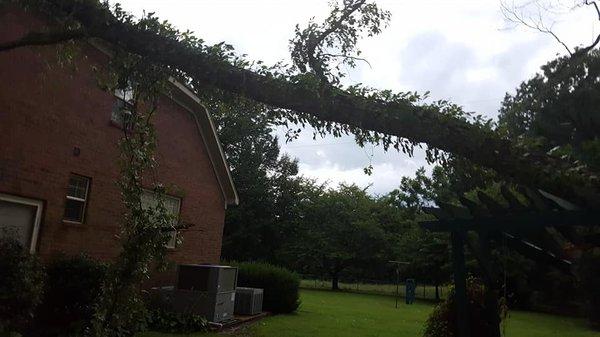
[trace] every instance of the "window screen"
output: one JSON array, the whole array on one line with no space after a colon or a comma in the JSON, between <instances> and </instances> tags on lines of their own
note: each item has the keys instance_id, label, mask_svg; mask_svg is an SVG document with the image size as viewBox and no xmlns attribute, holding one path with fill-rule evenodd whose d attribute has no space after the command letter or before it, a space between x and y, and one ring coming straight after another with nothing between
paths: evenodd
<instances>
[{"instance_id":1,"label":"window screen","mask_svg":"<svg viewBox=\"0 0 600 337\"><path fill-rule=\"evenodd\" d=\"M85 209L87 202L89 190L90 180L89 178L73 174L71 174L69 180L65 205L64 220L82 223L84 222Z\"/></svg>"},{"instance_id":2,"label":"window screen","mask_svg":"<svg viewBox=\"0 0 600 337\"><path fill-rule=\"evenodd\" d=\"M165 195L164 198L164 205L167 210L169 214L173 216L173 222L172 226L174 227L177 225L180 209L180 205L181 199L176 197ZM158 202L156 197L153 192L149 191L144 191L142 198L142 204L144 208L156 207ZM166 245L166 247L171 248L175 248L177 240L177 230L173 230L169 232L170 238L169 242Z\"/></svg>"},{"instance_id":3,"label":"window screen","mask_svg":"<svg viewBox=\"0 0 600 337\"><path fill-rule=\"evenodd\" d=\"M115 124L125 129L129 130L131 127L130 119L132 115L133 111L133 101L134 97L133 93L133 89L129 88L125 89L115 89L114 95L117 99L113 107L111 114L111 121Z\"/></svg>"}]
</instances>

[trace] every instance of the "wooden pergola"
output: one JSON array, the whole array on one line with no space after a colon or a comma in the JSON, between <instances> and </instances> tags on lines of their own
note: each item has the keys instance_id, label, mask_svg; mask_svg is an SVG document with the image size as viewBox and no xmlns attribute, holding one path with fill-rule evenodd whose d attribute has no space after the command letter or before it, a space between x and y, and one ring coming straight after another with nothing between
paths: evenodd
<instances>
[{"instance_id":1,"label":"wooden pergola","mask_svg":"<svg viewBox=\"0 0 600 337\"><path fill-rule=\"evenodd\" d=\"M450 232L451 241L455 288L455 299L457 314L457 329L459 337L471 337L468 313L468 302L466 285L465 244L477 261L483 273L483 279L486 285L491 291L490 305L498 307L497 293L499 278L491 262L491 240L500 240L508 247L535 261L552 266L566 273L573 274L571 257L566 254L564 248L567 242L581 245L582 239L575 230L574 226L594 226L600 224L600 211L583 209L567 201L543 191L520 187L516 191L502 185L501 190L502 200L495 199L481 191L477 193L477 202L465 197L460 197L460 205L445 203L438 203L438 207L425 207L424 211L436 217L437 220L419 222L423 228L436 232ZM494 317L490 316L489 320L499 328L494 331L493 337L500 337L499 316L496 309ZM468 232L475 232L477 236L469 235Z\"/></svg>"}]
</instances>

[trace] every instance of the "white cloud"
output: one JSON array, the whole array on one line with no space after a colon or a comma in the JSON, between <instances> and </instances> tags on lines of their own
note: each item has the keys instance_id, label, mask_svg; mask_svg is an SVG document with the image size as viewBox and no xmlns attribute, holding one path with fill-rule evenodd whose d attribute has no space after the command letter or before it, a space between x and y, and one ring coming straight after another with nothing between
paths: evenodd
<instances>
[{"instance_id":1,"label":"white cloud","mask_svg":"<svg viewBox=\"0 0 600 337\"><path fill-rule=\"evenodd\" d=\"M391 163L386 163L374 164L373 175L366 175L362 168L348 169L341 169L338 164L332 163L327 166L323 166L315 168L308 164L300 163L300 173L314 177L319 183L325 183L331 187L335 187L342 183L347 184L356 184L363 187L369 186L369 193L381 195L390 191L390 186L397 186L402 176L414 176L414 172L418 169L417 165L396 166Z\"/></svg>"}]
</instances>

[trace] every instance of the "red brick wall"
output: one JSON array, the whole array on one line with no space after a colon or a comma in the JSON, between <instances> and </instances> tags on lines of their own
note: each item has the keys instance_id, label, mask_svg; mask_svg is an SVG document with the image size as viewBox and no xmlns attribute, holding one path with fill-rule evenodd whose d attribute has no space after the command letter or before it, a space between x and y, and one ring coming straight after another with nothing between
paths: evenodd
<instances>
[{"instance_id":1,"label":"red brick wall","mask_svg":"<svg viewBox=\"0 0 600 337\"><path fill-rule=\"evenodd\" d=\"M117 144L122 131L110 124L110 115L115 100L112 95L99 89L90 65L106 63L106 56L91 46L83 47L74 68L62 68L56 64L56 47L27 47L0 54L0 192L43 200L45 205L38 243L38 252L44 259L60 252L71 254L83 252L100 259L110 259L118 253L120 245L117 235L122 212L119 191L115 183L119 175ZM170 253L170 258L177 263L218 263L220 255L225 204L204 145L190 113L163 96L155 120L158 136L158 179L168 186L174 186L175 194L182 197L181 219L196 225L183 233L183 244ZM75 173L92 178L85 224L69 224L62 221L69 173ZM37 19L18 10L0 12L3 28L0 32L0 41L10 40L43 24ZM80 148L80 156L75 156L73 152L74 147Z\"/></svg>"}]
</instances>

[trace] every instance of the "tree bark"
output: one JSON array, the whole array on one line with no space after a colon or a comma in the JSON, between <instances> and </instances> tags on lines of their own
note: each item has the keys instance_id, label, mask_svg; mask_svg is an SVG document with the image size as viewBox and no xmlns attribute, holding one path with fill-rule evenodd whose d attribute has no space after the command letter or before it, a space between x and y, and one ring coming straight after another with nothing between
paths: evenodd
<instances>
[{"instance_id":1,"label":"tree bark","mask_svg":"<svg viewBox=\"0 0 600 337\"><path fill-rule=\"evenodd\" d=\"M440 301L439 285L437 284L435 284L435 299L436 301Z\"/></svg>"},{"instance_id":2,"label":"tree bark","mask_svg":"<svg viewBox=\"0 0 600 337\"><path fill-rule=\"evenodd\" d=\"M339 277L338 273L334 273L332 276L332 290L336 291L339 290Z\"/></svg>"},{"instance_id":3,"label":"tree bark","mask_svg":"<svg viewBox=\"0 0 600 337\"><path fill-rule=\"evenodd\" d=\"M0 44L0 52L9 50L25 46L39 46L56 44L70 40L79 39L86 37L85 31L81 30L66 31L57 31L42 33L36 32L32 32L24 36L18 40L8 42Z\"/></svg>"},{"instance_id":4,"label":"tree bark","mask_svg":"<svg viewBox=\"0 0 600 337\"><path fill-rule=\"evenodd\" d=\"M98 37L126 51L141 55L154 62L180 70L199 83L244 96L259 102L313 116L321 120L338 123L408 139L414 142L421 143L467 158L472 162L495 170L509 180L531 187L539 188L587 206L600 205L600 183L588 179L589 172L557 175L556 169L564 163L544 155L529 155L511 145L509 141L500 138L492 132L459 119L443 115L430 108L413 105L409 102L389 103L357 96L336 88L320 91L304 87L285 80L259 74L246 69L239 68L192 47L187 46L172 38L160 36L115 19L110 12L93 1L59 0L46 0L58 10L72 16L82 24L88 36Z\"/></svg>"}]
</instances>

